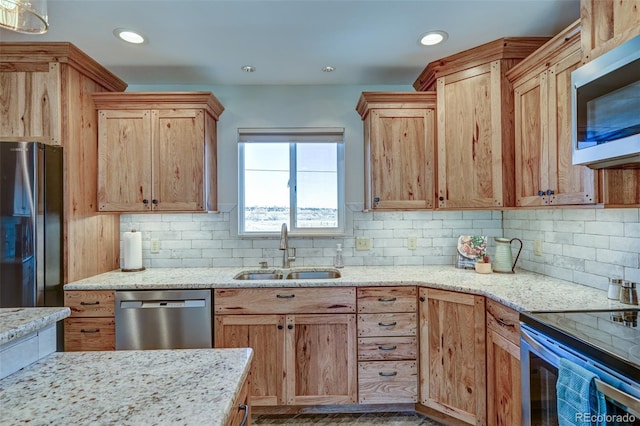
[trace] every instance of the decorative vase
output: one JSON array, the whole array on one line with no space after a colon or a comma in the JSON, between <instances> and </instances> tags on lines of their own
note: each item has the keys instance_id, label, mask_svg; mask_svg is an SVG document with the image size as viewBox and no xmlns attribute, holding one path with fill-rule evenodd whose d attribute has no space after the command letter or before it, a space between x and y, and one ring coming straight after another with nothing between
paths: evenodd
<instances>
[{"instance_id":1,"label":"decorative vase","mask_svg":"<svg viewBox=\"0 0 640 426\"><path fill-rule=\"evenodd\" d=\"M492 268L491 263L486 263L476 262L475 265L475 269L477 273L483 274L487 274L492 273Z\"/></svg>"}]
</instances>

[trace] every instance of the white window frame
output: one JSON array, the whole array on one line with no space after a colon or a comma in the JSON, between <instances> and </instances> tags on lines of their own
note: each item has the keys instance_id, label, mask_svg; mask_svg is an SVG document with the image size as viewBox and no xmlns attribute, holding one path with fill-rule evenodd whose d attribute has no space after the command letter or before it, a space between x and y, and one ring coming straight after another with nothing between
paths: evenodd
<instances>
[{"instance_id":1,"label":"white window frame","mask_svg":"<svg viewBox=\"0 0 640 426\"><path fill-rule=\"evenodd\" d=\"M289 143L289 167L290 187L289 236L341 236L345 234L345 197L344 128L317 128L238 128L238 235L248 237L272 237L280 234L280 228L271 232L249 232L245 230L244 212L245 208L245 165L244 147L246 143L274 142L281 143ZM296 228L297 201L296 194L297 187L296 178L296 145L307 142L330 142L337 143L337 166L338 226L334 228Z\"/></svg>"}]
</instances>

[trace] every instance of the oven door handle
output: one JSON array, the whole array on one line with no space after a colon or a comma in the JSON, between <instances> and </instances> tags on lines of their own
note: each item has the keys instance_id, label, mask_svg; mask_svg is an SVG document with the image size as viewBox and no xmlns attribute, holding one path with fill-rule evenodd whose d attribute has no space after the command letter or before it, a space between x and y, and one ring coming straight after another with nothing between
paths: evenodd
<instances>
[{"instance_id":1,"label":"oven door handle","mask_svg":"<svg viewBox=\"0 0 640 426\"><path fill-rule=\"evenodd\" d=\"M545 348L523 329L521 327L521 339L544 359L558 369L559 365L559 357L554 353Z\"/></svg>"},{"instance_id":2,"label":"oven door handle","mask_svg":"<svg viewBox=\"0 0 640 426\"><path fill-rule=\"evenodd\" d=\"M634 415L636 418L640 418L640 399L637 398L625 392L615 388L608 384L598 379L594 379L596 389L612 400L624 406L629 413Z\"/></svg>"}]
</instances>

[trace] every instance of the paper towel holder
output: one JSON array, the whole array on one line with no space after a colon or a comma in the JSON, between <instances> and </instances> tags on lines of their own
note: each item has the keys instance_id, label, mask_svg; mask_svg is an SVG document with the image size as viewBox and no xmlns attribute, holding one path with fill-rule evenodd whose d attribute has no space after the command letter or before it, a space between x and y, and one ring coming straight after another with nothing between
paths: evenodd
<instances>
[{"instance_id":1,"label":"paper towel holder","mask_svg":"<svg viewBox=\"0 0 640 426\"><path fill-rule=\"evenodd\" d=\"M125 268L121 268L121 272L138 272L143 271L146 269L143 265L139 268L129 269ZM131 232L134 233L137 231L135 229L131 229Z\"/></svg>"}]
</instances>

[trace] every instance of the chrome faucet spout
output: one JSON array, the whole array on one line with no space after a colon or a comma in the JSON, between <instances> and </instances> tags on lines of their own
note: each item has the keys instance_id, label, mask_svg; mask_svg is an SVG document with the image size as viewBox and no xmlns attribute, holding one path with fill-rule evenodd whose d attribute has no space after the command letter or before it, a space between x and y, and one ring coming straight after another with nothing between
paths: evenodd
<instances>
[{"instance_id":1,"label":"chrome faucet spout","mask_svg":"<svg viewBox=\"0 0 640 426\"><path fill-rule=\"evenodd\" d=\"M296 260L295 253L295 247L294 249L293 256L289 256L288 232L286 223L283 223L281 228L280 243L280 247L279 249L283 251L282 268L290 268L290 262Z\"/></svg>"},{"instance_id":2,"label":"chrome faucet spout","mask_svg":"<svg viewBox=\"0 0 640 426\"><path fill-rule=\"evenodd\" d=\"M280 250L287 250L288 248L288 234L287 227L286 223L283 223L281 228L280 243Z\"/></svg>"}]
</instances>

